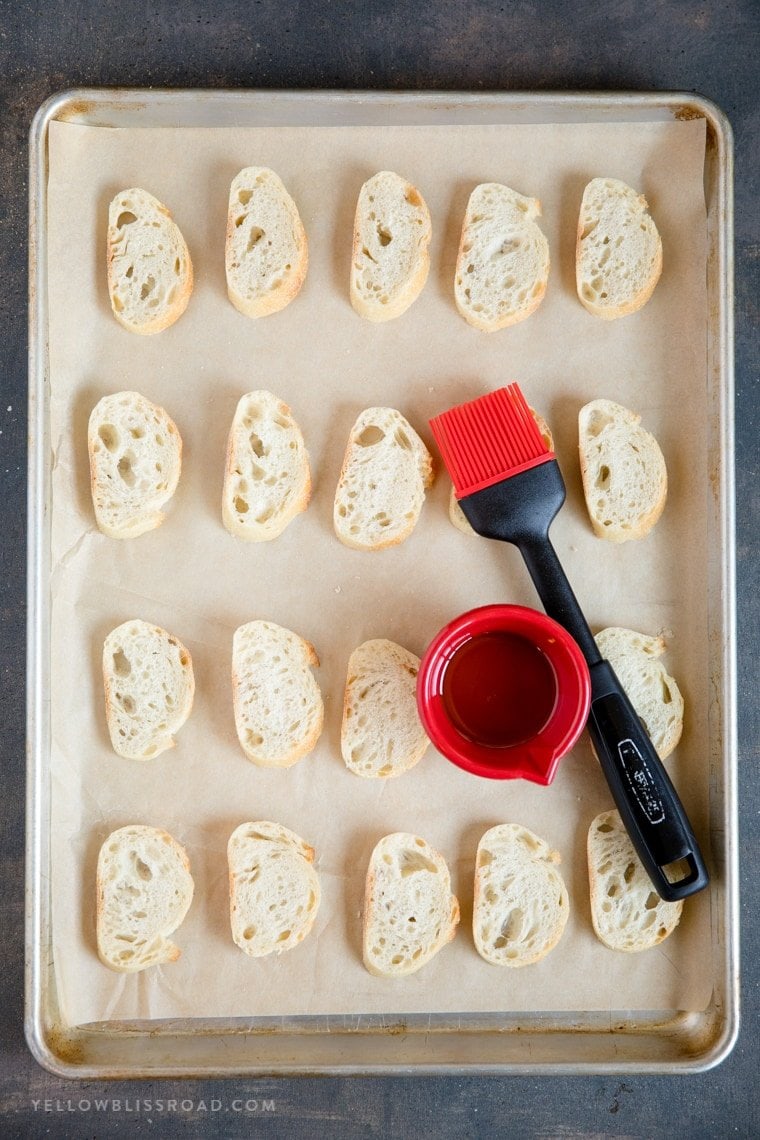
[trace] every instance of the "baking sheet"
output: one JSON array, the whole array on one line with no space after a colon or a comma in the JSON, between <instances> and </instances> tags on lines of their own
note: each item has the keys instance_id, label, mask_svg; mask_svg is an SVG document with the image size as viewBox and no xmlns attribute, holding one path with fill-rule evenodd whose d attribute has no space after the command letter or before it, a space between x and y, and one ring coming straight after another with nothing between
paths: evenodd
<instances>
[{"instance_id":1,"label":"baking sheet","mask_svg":"<svg viewBox=\"0 0 760 1140\"><path fill-rule=\"evenodd\" d=\"M374 403L398 406L429 442L428 416L514 378L553 427L570 498L552 533L592 627L621 623L669 637L668 663L688 701L684 738L668 766L701 838L707 819L706 711L709 694L705 566L681 552L706 549L706 457L707 427L704 160L704 122L669 123L368 129L106 130L51 123L49 193L50 411L53 448L52 839L54 952L63 1020L69 1024L132 1018L332 1013L705 1008L712 986L709 893L688 901L680 927L664 945L641 957L614 955L597 943L590 929L584 854L586 824L611 801L584 737L549 790L522 784L491 785L464 775L430 751L416 770L397 780L375 784L347 773L338 754L342 689L349 652L366 637L389 636L418 653L449 616L494 599L537 604L516 552L455 532L446 519L447 482L439 477L414 536L399 549L371 555L345 550L331 532L331 503L346 437L357 411ZM94 870L98 847L108 831L129 821L163 825L187 846L196 883L196 901L176 938L184 957L175 965L134 977L111 975L94 951ZM561 851L573 913L562 941L543 964L506 975L479 960L468 932L474 852L483 830L508 818L534 828ZM88 489L85 422L101 394L132 386L168 408L186 442L183 479L163 528L130 543L115 543L94 531ZM495 179L542 199L553 264L547 300L529 321L491 336L470 329L454 310L451 286L461 216L471 187ZM247 763L236 742L229 689L229 660L233 628L256 616L278 621L314 641L323 663L317 675L326 700L326 728L316 753L288 772L265 772ZM458 936L423 972L401 982L370 978L360 961L361 901L366 860L379 835L399 829L417 830L447 856L464 915ZM253 387L269 387L293 406L311 453L315 492L311 507L274 543L252 548L237 543L221 527L219 504L226 434L238 396ZM277 818L317 848L324 900L314 932L300 948L276 961L246 959L230 942L226 906L225 841L236 824L251 818ZM118 759L109 749L98 662L107 630L134 615L163 624L190 646L196 669L196 707L174 750L143 766ZM616 548L595 540L584 517L575 457L577 409L598 395L635 407L662 443L670 474L670 502L656 530L643 542ZM105 211L111 195L128 185L142 185L170 206L191 248L197 285L186 315L169 331L143 340L123 331L110 315L104 279ZM310 271L300 298L280 315L251 323L231 309L224 290L223 237L229 181L240 167L255 163L278 169L298 204L310 239ZM623 178L646 193L663 237L666 268L651 303L634 316L607 325L587 315L574 296L573 248L578 205L584 182L601 173ZM432 268L426 290L405 317L380 327L359 320L346 299L355 194L369 173L394 168L420 186L433 214Z\"/></svg>"}]
</instances>

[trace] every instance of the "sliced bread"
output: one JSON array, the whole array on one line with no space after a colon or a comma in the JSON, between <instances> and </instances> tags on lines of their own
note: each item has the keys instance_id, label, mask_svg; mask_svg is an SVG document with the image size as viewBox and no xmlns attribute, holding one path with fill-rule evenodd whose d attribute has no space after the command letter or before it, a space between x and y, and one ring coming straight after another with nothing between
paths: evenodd
<instances>
[{"instance_id":1,"label":"sliced bread","mask_svg":"<svg viewBox=\"0 0 760 1140\"><path fill-rule=\"evenodd\" d=\"M657 894L635 851L618 812L611 810L600 814L593 820L589 829L587 847L592 921L596 937L610 949L628 952L639 952L657 945L672 933L681 918L683 901L666 902Z\"/></svg>"},{"instance_id":2,"label":"sliced bread","mask_svg":"<svg viewBox=\"0 0 760 1140\"><path fill-rule=\"evenodd\" d=\"M98 954L104 964L115 971L133 972L177 960L182 952L169 938L184 920L193 898L194 886L186 853L180 844L165 831L144 825L131 825L120 828L109 835L100 848L97 866L97 888L96 922Z\"/></svg>"},{"instance_id":3,"label":"sliced bread","mask_svg":"<svg viewBox=\"0 0 760 1140\"><path fill-rule=\"evenodd\" d=\"M516 824L504 824L489 829L480 840L477 852L474 891L473 934L477 951L486 961L499 966L520 967L532 964L544 958L560 940L569 917L569 900L564 881L557 867L560 857L545 841L528 829Z\"/></svg>"},{"instance_id":4,"label":"sliced bread","mask_svg":"<svg viewBox=\"0 0 760 1140\"><path fill-rule=\"evenodd\" d=\"M319 880L313 865L315 852L300 837L280 824L264 821L243 823L235 829L228 842L230 917L233 940L239 948L253 958L290 951L305 938L311 930L319 908L321 895Z\"/></svg>"},{"instance_id":5,"label":"sliced bread","mask_svg":"<svg viewBox=\"0 0 760 1140\"><path fill-rule=\"evenodd\" d=\"M195 687L191 655L182 643L164 629L134 618L114 629L105 640L102 657L107 721L113 748L122 757L146 761L175 745L174 737L191 713Z\"/></svg>"},{"instance_id":6,"label":"sliced bread","mask_svg":"<svg viewBox=\"0 0 760 1140\"><path fill-rule=\"evenodd\" d=\"M266 167L249 167L240 171L233 180L230 188L226 237L226 274L229 299L236 309L248 317L256 318L272 314L284 308L297 296L305 279L308 266L308 248L306 234L296 205L277 174Z\"/></svg>"},{"instance_id":7,"label":"sliced bread","mask_svg":"<svg viewBox=\"0 0 760 1140\"><path fill-rule=\"evenodd\" d=\"M585 500L593 530L598 537L618 543L644 537L660 518L667 498L667 471L662 451L653 435L640 426L641 416L609 400L595 400L584 406L579 413L579 458Z\"/></svg>"},{"instance_id":8,"label":"sliced bread","mask_svg":"<svg viewBox=\"0 0 760 1140\"><path fill-rule=\"evenodd\" d=\"M587 185L584 191L579 216L576 251L576 280L578 297L588 312L607 321L636 312L650 299L662 272L662 243L656 225L648 212L646 199L622 181L609 178L596 178Z\"/></svg>"},{"instance_id":9,"label":"sliced bread","mask_svg":"<svg viewBox=\"0 0 760 1140\"><path fill-rule=\"evenodd\" d=\"M384 639L374 639L362 643L351 655L348 665L341 736L341 751L346 766L359 776L384 778L401 775L419 762L429 743L418 716L416 700L416 684L420 661L415 655L394 642Z\"/></svg>"},{"instance_id":10,"label":"sliced bread","mask_svg":"<svg viewBox=\"0 0 760 1140\"><path fill-rule=\"evenodd\" d=\"M476 535L457 500L453 485L452 484L449 499L449 518L452 524L464 533L472 536ZM541 434L543 442L549 451L554 451L553 435L545 420L532 406L530 410L535 420Z\"/></svg>"},{"instance_id":11,"label":"sliced bread","mask_svg":"<svg viewBox=\"0 0 760 1140\"><path fill-rule=\"evenodd\" d=\"M312 751L322 731L324 711L322 696L311 670L320 664L313 646L295 633L271 622L256 620L239 627L233 636L232 679L234 714L238 739L247 757L261 767L289 767Z\"/></svg>"},{"instance_id":12,"label":"sliced bread","mask_svg":"<svg viewBox=\"0 0 760 1140\"><path fill-rule=\"evenodd\" d=\"M132 188L121 192L114 197L109 206L107 234L107 278L112 311L117 321L128 330L144 336L162 331L174 323L186 309L193 287L193 267L185 239L165 206L144 189Z\"/></svg>"},{"instance_id":13,"label":"sliced bread","mask_svg":"<svg viewBox=\"0 0 760 1140\"><path fill-rule=\"evenodd\" d=\"M400 412L392 408L372 407L361 413L352 427L335 496L334 509L334 526L337 536L345 545L362 550L379 550L401 543L412 533L421 512L426 490L433 481L432 459L421 439Z\"/></svg>"},{"instance_id":14,"label":"sliced bread","mask_svg":"<svg viewBox=\"0 0 760 1140\"><path fill-rule=\"evenodd\" d=\"M455 273L455 302L460 313L473 327L486 331L494 331L524 320L536 310L545 295L549 276L550 262L548 241L534 219L542 214L538 199L524 197L508 187L498 183L485 183L476 187L470 196L464 219Z\"/></svg>"},{"instance_id":15,"label":"sliced bread","mask_svg":"<svg viewBox=\"0 0 760 1140\"><path fill-rule=\"evenodd\" d=\"M415 301L425 284L429 269L428 247L431 239L431 219L426 203L417 189L395 172L381 171L365 182L360 191L355 216L350 283L350 300L355 311L370 321L383 322L400 316Z\"/></svg>"},{"instance_id":16,"label":"sliced bread","mask_svg":"<svg viewBox=\"0 0 760 1140\"><path fill-rule=\"evenodd\" d=\"M178 429L164 409L155 405L137 392L125 391L101 398L89 417L88 433L91 491L97 525L104 534L114 538L133 538L159 526L164 518L162 508L175 493L181 470L182 442Z\"/></svg>"},{"instance_id":17,"label":"sliced bread","mask_svg":"<svg viewBox=\"0 0 760 1140\"><path fill-rule=\"evenodd\" d=\"M422 838L408 833L393 833L382 838L373 850L366 877L363 941L363 960L366 968L373 976L398 977L414 973L430 961L441 948L454 938L459 920L459 903L451 891L449 871L443 857Z\"/></svg>"},{"instance_id":18,"label":"sliced bread","mask_svg":"<svg viewBox=\"0 0 760 1140\"><path fill-rule=\"evenodd\" d=\"M309 461L301 431L288 406L270 392L259 390L244 395L238 403L228 439L222 508L224 526L231 534L249 541L267 541L278 537L297 514L305 510L311 494L311 479Z\"/></svg>"},{"instance_id":19,"label":"sliced bread","mask_svg":"<svg viewBox=\"0 0 760 1140\"><path fill-rule=\"evenodd\" d=\"M601 654L610 662L644 726L660 758L664 759L673 751L680 739L683 727L684 701L675 679L667 673L663 664L659 659L665 651L665 643L662 637L654 637L621 627L610 627L599 632L595 639Z\"/></svg>"}]
</instances>

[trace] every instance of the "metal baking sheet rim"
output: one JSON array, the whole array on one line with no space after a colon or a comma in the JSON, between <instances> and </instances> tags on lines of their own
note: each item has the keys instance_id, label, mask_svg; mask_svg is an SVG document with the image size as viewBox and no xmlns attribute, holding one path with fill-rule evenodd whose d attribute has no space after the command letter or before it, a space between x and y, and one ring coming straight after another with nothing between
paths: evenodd
<instances>
[{"instance_id":1,"label":"metal baking sheet rim","mask_svg":"<svg viewBox=\"0 0 760 1140\"><path fill-rule=\"evenodd\" d=\"M733 145L730 124L716 104L690 93L453 93L76 89L52 95L37 111L30 133L28 559L25 1032L30 1050L40 1065L61 1077L87 1079L304 1075L475 1073L500 1075L549 1073L556 1075L701 1072L720 1064L732 1050L739 1032L739 944L737 766L735 692L735 575L733 385ZM710 621L715 697L711 711L710 825L713 877L711 906L715 976L712 1000L704 1011L536 1012L532 1014L489 1014L268 1018L248 1020L225 1019L65 1027L56 1007L49 899L49 562L50 454L47 419L48 377L46 266L47 145L49 124L54 120L108 126L167 118L174 126L254 123L307 112L311 116L328 113L334 122L426 121L565 122L705 118L707 129L705 189L708 201L708 373L713 414L709 453L714 531L721 557L711 566Z\"/></svg>"}]
</instances>

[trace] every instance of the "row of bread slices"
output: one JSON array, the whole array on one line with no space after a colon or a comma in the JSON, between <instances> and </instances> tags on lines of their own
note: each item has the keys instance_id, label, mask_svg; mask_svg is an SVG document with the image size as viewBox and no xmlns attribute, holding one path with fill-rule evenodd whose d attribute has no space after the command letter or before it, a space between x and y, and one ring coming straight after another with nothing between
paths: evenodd
<instances>
[{"instance_id":1,"label":"row of bread slices","mask_svg":"<svg viewBox=\"0 0 760 1140\"><path fill-rule=\"evenodd\" d=\"M248 759L263 767L289 767L315 749L323 727L324 703L311 669L320 664L313 646L297 634L271 622L255 620L236 629L232 645L232 695L237 737ZM190 652L164 629L133 619L114 629L104 641L103 660L106 712L111 741L118 756L145 761L174 746L174 736L186 721L192 708L195 686ZM387 639L371 639L358 646L349 657L345 682L340 749L347 769L366 778L383 778L401 775L419 762L429 745L417 713L416 682L420 661L412 652ZM611 662L662 759L676 747L682 731L684 703L677 684L658 659L665 650L664 640L621 628L609 628L596 635L601 654Z\"/></svg>"},{"instance_id":2,"label":"row of bread slices","mask_svg":"<svg viewBox=\"0 0 760 1140\"><path fill-rule=\"evenodd\" d=\"M457 309L471 326L490 332L524 320L540 305L547 288L550 260L548 241L534 219L541 214L540 202L499 183L481 183L471 193L465 214L455 272L454 293ZM227 288L230 301L242 313L255 319L281 310L299 294L308 269L308 240L297 206L276 173L261 166L241 170L230 186L225 253ZM188 246L166 207L143 189L133 188L118 193L110 203L107 236L108 285L113 313L123 327L140 334L153 334L171 325L185 311L193 288L193 268ZM377 323L401 316L420 294L429 273L430 213L420 191L393 171L381 171L365 182L359 193L354 224L349 296L356 312ZM613 319L639 310L651 296L662 269L662 242L644 198L620 180L597 177L586 186L580 207L576 249L576 283L579 300L590 312L604 319Z\"/></svg>"},{"instance_id":3,"label":"row of bread slices","mask_svg":"<svg viewBox=\"0 0 760 1140\"><path fill-rule=\"evenodd\" d=\"M119 972L132 972L177 960L182 951L169 939L183 921L192 902L194 885L186 852L166 831L142 825L128 825L108 835L100 850L97 869L97 946L102 963ZM523 826L507 823L490 828L481 838L476 853L472 928L475 946L481 957L493 965L516 968L538 963L558 944L569 918L569 895L557 865L561 858L544 840ZM404 831L382 837L372 852L366 876L363 922L363 962L371 975L400 978L423 968L455 935L460 915L445 859L422 838ZM322 901L313 848L284 826L265 820L238 825L228 841L230 922L233 942L249 956L257 958L292 950L310 933ZM592 920L596 936L610 949L637 953L657 945L672 932L680 919L683 903L663 901L654 891L616 811L606 811L591 821L587 845Z\"/></svg>"},{"instance_id":4,"label":"row of bread slices","mask_svg":"<svg viewBox=\"0 0 760 1140\"><path fill-rule=\"evenodd\" d=\"M162 509L175 492L181 471L182 441L177 427L165 411L136 392L124 391L102 398L90 414L88 436L92 496L98 528L111 538L133 538L159 525L164 517ZM380 550L404 541L414 529L433 478L433 460L418 434L396 408L371 407L360 413L351 430L334 499L333 521L336 534L345 545L362 550ZM303 435L288 406L270 392L261 389L244 395L237 405L228 439L222 499L222 519L229 533L252 542L277 538L296 515L306 509L311 495L311 471ZM586 505L596 535L617 543L646 535L661 515L667 495L667 469L657 440L640 425L640 416L610 400L595 400L584 406L579 413L579 455ZM470 529L451 491L450 504L451 520L464 531ZM551 432L540 416L534 413L548 451L553 449Z\"/></svg>"}]
</instances>

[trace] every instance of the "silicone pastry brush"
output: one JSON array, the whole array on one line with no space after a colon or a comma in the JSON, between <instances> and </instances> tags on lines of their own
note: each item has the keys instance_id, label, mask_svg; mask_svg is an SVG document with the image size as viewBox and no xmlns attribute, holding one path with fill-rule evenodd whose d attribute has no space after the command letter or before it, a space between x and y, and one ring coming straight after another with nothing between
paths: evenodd
<instances>
[{"instance_id":1,"label":"silicone pastry brush","mask_svg":"<svg viewBox=\"0 0 760 1140\"><path fill-rule=\"evenodd\" d=\"M519 548L546 611L573 636L586 658L591 678L591 703L587 729L617 806L637 852L659 895L671 902L703 890L709 880L699 846L675 790L641 722L608 661L603 659L548 536L549 528L565 499L565 485L554 454L546 448L531 412L517 384L456 407L431 420L431 428L465 516L479 535L512 543Z\"/></svg>"}]
</instances>

